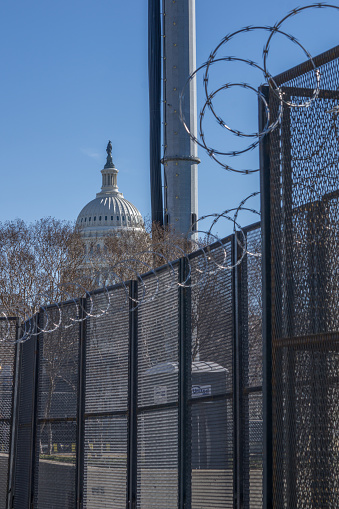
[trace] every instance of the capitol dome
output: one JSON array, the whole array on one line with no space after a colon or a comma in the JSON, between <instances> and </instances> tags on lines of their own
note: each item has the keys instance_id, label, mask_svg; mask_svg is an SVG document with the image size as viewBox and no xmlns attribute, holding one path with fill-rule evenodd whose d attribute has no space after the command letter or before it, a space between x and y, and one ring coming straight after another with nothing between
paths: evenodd
<instances>
[{"instance_id":1,"label":"capitol dome","mask_svg":"<svg viewBox=\"0 0 339 509\"><path fill-rule=\"evenodd\" d=\"M110 140L107 147L107 161L103 170L101 170L102 178L102 184L101 191L97 193L96 198L91 201L83 208L78 216L76 223L81 229L81 235L86 244L103 239L108 235L114 234L118 235L123 231L134 230L144 230L144 226L142 216L136 207L124 198L122 193L118 191L117 180L118 171L114 166L111 153L113 149Z\"/></svg>"}]
</instances>

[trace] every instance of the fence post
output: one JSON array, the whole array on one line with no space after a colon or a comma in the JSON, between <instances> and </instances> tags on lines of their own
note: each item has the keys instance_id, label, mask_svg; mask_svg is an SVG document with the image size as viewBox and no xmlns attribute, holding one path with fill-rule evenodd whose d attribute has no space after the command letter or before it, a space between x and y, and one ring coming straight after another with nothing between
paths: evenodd
<instances>
[{"instance_id":1,"label":"fence post","mask_svg":"<svg viewBox=\"0 0 339 509\"><path fill-rule=\"evenodd\" d=\"M137 496L137 401L138 389L137 385L138 371L138 309L137 305L138 293L138 281L131 280L129 283L129 353L128 408L128 439L127 462L127 509L135 509Z\"/></svg>"},{"instance_id":2,"label":"fence post","mask_svg":"<svg viewBox=\"0 0 339 509\"><path fill-rule=\"evenodd\" d=\"M190 468L191 462L190 425L189 421L190 417L190 410L188 407L188 391L191 386L190 382L191 378L191 337L190 333L191 329L191 301L190 294L191 290L189 286L179 286L179 302L178 300L179 312L178 359L179 363L178 394L178 417L179 421L178 432L178 487L179 491L178 498L178 505L179 509L189 509L191 504L191 480L188 476L188 465ZM188 261L186 257L179 260L179 283L185 282L189 273L188 268Z\"/></svg>"},{"instance_id":3,"label":"fence post","mask_svg":"<svg viewBox=\"0 0 339 509\"><path fill-rule=\"evenodd\" d=\"M233 299L232 297L233 317L233 384L234 438L234 462L233 466L234 476L234 508L239 509L243 507L244 494L243 489L243 447L244 443L243 436L243 386L242 357L242 312L241 300L242 278L242 264L235 265L241 257L243 248L239 243L237 239L237 233L234 234L232 245L232 259L231 263L234 268L232 272Z\"/></svg>"},{"instance_id":4,"label":"fence post","mask_svg":"<svg viewBox=\"0 0 339 509\"><path fill-rule=\"evenodd\" d=\"M31 447L31 461L30 484L30 508L34 509L34 504L37 493L35 493L35 480L36 470L37 438L38 402L39 378L39 365L40 343L40 337L41 333L38 331L40 324L43 329L43 313L41 310L32 319L34 322L34 332L37 334L29 339L34 342L35 347L34 366L34 380L33 391L32 414L32 424Z\"/></svg>"},{"instance_id":5,"label":"fence post","mask_svg":"<svg viewBox=\"0 0 339 509\"><path fill-rule=\"evenodd\" d=\"M17 395L17 404L16 415L17 421L15 433L15 445L12 441L14 459L13 464L11 492L12 505L8 509L20 509L20 507L31 508L31 499L33 450L32 447L35 430L33 425L34 417L33 413L34 407L36 388L37 351L36 347L37 339L33 336L23 343L18 343L18 366ZM22 325L18 324L18 333L20 334ZM33 333L37 331L34 329Z\"/></svg>"},{"instance_id":6,"label":"fence post","mask_svg":"<svg viewBox=\"0 0 339 509\"><path fill-rule=\"evenodd\" d=\"M13 505L14 489L14 483L15 463L17 440L18 412L19 385L20 369L20 359L19 334L21 323L19 318L16 318L15 322L16 326L15 337L16 335L16 341L14 357L13 376L12 412L12 418L10 434L9 466L8 479L7 506L6 504L7 509L12 509Z\"/></svg>"},{"instance_id":7,"label":"fence post","mask_svg":"<svg viewBox=\"0 0 339 509\"><path fill-rule=\"evenodd\" d=\"M263 509L272 509L273 505L273 466L272 443L272 342L271 319L271 222L270 199L270 164L269 141L270 134L266 134L260 141L259 147L260 161L261 216L262 232L262 261L263 295L262 299L263 303L263 415ZM259 102L259 131L261 132L266 122L266 113L261 99ZM269 86L260 86L260 91L264 96L267 102L269 102Z\"/></svg>"},{"instance_id":8,"label":"fence post","mask_svg":"<svg viewBox=\"0 0 339 509\"><path fill-rule=\"evenodd\" d=\"M86 315L86 306L87 302L86 298L81 298L79 301L79 316L80 320L79 329L79 348L78 371L78 390L77 413L77 427L76 450L76 505L77 509L81 509L83 506L83 487L84 465L84 446L85 420L84 416L85 412L85 393L86 371L86 340L87 320L85 319Z\"/></svg>"}]
</instances>

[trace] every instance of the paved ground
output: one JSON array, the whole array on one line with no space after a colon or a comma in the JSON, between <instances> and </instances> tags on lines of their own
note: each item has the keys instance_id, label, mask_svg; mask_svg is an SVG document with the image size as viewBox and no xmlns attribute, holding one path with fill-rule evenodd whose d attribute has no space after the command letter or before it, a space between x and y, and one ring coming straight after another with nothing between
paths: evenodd
<instances>
[{"instance_id":1,"label":"paved ground","mask_svg":"<svg viewBox=\"0 0 339 509\"><path fill-rule=\"evenodd\" d=\"M108 467L88 465L85 471L85 509L120 509L125 506L126 486L126 470L121 464L116 466L112 465ZM75 465L56 461L40 460L39 473L39 507L49 507L48 505L53 499L53 509L66 509L74 507ZM192 509L227 509L233 507L233 478L232 470L192 470ZM138 484L138 509L177 509L177 469L143 469L139 471ZM250 508L260 508L262 504L262 473L260 469L250 471ZM5 492L7 476L7 466L8 456L0 453L0 509L4 509Z\"/></svg>"}]
</instances>

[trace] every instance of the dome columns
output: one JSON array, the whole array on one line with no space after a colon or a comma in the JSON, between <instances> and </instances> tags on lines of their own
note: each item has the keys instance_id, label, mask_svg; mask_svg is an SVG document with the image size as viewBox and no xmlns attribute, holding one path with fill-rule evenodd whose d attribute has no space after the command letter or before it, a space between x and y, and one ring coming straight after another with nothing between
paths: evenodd
<instances>
[{"instance_id":1,"label":"dome columns","mask_svg":"<svg viewBox=\"0 0 339 509\"><path fill-rule=\"evenodd\" d=\"M111 194L109 195L115 194L119 195L122 193L119 193L117 183L117 178L118 170L115 168L105 168L101 170L102 178L102 185L100 195L107 194Z\"/></svg>"}]
</instances>

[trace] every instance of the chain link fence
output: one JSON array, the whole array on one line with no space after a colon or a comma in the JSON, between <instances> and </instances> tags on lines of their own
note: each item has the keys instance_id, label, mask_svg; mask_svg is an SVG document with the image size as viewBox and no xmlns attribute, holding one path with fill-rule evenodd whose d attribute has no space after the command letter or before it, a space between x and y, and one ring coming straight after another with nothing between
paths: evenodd
<instances>
[{"instance_id":1,"label":"chain link fence","mask_svg":"<svg viewBox=\"0 0 339 509\"><path fill-rule=\"evenodd\" d=\"M266 316L264 322L266 353L267 388L265 392L267 415L267 501L272 497L275 508L301 509L332 508L338 505L339 492L338 387L339 347L338 299L339 293L338 262L339 242L338 229L339 219L338 150L339 46L315 58L314 62L321 75L319 95L305 108L283 108L282 118L278 128L270 134L264 145L262 155L262 174L264 262L268 272L264 287ZM315 72L309 61L275 78L286 99L301 105L311 98L316 87ZM272 111L276 114L280 102L272 91L266 89L265 93Z\"/></svg>"}]
</instances>

